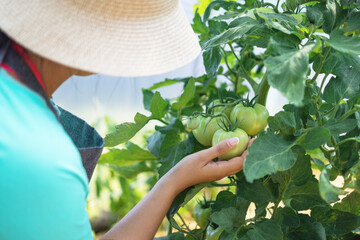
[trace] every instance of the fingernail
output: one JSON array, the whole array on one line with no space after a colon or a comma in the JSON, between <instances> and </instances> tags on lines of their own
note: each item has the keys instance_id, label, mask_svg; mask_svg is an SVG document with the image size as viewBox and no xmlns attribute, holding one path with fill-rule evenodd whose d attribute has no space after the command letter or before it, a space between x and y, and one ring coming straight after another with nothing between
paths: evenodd
<instances>
[{"instance_id":1,"label":"fingernail","mask_svg":"<svg viewBox=\"0 0 360 240\"><path fill-rule=\"evenodd\" d=\"M233 137L235 138L230 138L228 141L228 143L232 146L234 146L238 144L239 142L239 138L237 137Z\"/></svg>"}]
</instances>

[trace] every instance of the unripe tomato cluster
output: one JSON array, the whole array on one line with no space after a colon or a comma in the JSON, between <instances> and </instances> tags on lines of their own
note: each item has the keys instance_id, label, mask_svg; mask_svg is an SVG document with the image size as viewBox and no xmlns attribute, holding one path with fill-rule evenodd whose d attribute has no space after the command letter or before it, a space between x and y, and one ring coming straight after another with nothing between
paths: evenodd
<instances>
[{"instance_id":1,"label":"unripe tomato cluster","mask_svg":"<svg viewBox=\"0 0 360 240\"><path fill-rule=\"evenodd\" d=\"M266 108L262 105L257 103L252 106L244 106L241 102L232 108L227 108L221 105L219 100L215 100L208 106L213 108L215 114L219 114L223 112L229 119L230 121L236 128L230 131L223 128L222 123L226 122L224 117L215 117L215 118L200 116L189 119L187 125L192 131L195 137L199 143L205 146L213 146L222 141L229 138L237 137L239 138L239 142L233 149L219 157L220 159L227 160L236 156L239 156L243 153L247 146L249 141L249 136L254 136L258 134L266 128L269 114Z\"/></svg>"}]
</instances>

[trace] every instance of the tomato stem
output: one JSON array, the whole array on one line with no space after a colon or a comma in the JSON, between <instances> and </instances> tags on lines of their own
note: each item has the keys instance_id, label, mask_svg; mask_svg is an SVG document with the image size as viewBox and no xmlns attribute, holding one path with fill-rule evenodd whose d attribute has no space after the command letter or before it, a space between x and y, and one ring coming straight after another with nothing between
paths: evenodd
<instances>
[{"instance_id":1,"label":"tomato stem","mask_svg":"<svg viewBox=\"0 0 360 240\"><path fill-rule=\"evenodd\" d=\"M256 102L264 106L266 106L267 97L270 87L270 85L268 83L267 76L267 72L266 72L263 77L261 82L256 93L256 95L258 95Z\"/></svg>"}]
</instances>

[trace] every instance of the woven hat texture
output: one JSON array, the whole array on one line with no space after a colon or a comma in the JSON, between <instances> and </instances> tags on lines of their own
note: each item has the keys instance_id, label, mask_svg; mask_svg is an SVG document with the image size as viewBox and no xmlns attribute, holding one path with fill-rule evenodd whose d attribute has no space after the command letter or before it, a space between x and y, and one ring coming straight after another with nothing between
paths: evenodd
<instances>
[{"instance_id":1,"label":"woven hat texture","mask_svg":"<svg viewBox=\"0 0 360 240\"><path fill-rule=\"evenodd\" d=\"M154 75L164 73L180 67L196 58L201 50L197 39L188 22L179 0L0 0L0 28L12 38L23 46L44 57L68 66L96 73L118 76L125 76L129 77Z\"/></svg>"}]
</instances>

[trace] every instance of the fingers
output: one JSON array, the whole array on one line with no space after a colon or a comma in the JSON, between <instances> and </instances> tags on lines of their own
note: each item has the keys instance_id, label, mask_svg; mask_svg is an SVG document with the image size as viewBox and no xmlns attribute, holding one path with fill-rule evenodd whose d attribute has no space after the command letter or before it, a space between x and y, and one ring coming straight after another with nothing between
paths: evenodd
<instances>
[{"instance_id":1,"label":"fingers","mask_svg":"<svg viewBox=\"0 0 360 240\"><path fill-rule=\"evenodd\" d=\"M232 149L232 148L238 144L239 140L236 136L235 138L232 138L224 140L210 148L207 149L199 152L199 158L204 159L205 162L207 162L227 152Z\"/></svg>"}]
</instances>

